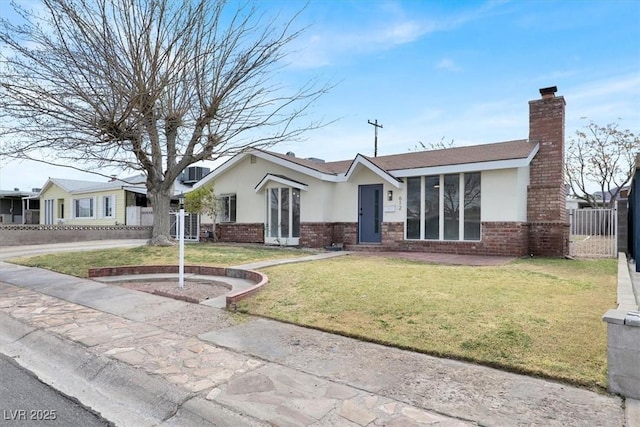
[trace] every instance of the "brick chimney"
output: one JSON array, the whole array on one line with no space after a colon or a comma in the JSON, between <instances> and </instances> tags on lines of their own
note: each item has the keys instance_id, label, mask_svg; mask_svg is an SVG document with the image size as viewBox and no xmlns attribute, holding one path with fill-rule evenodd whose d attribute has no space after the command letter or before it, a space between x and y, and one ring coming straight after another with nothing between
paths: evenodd
<instances>
[{"instance_id":1,"label":"brick chimney","mask_svg":"<svg viewBox=\"0 0 640 427\"><path fill-rule=\"evenodd\" d=\"M529 101L529 141L538 143L540 149L530 164L530 173L527 200L527 213L530 230L529 235L530 254L544 256L563 256L568 255L568 229L566 205L566 188L564 182L564 162L565 101L563 97L556 97L557 87L540 88L541 99Z\"/></svg>"}]
</instances>

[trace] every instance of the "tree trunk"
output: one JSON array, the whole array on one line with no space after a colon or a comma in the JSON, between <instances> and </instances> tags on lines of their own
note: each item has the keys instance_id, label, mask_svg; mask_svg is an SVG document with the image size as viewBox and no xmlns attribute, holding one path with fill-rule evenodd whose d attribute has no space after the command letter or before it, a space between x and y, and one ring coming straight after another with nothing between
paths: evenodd
<instances>
[{"instance_id":1,"label":"tree trunk","mask_svg":"<svg viewBox=\"0 0 640 427\"><path fill-rule=\"evenodd\" d=\"M168 189L157 189L153 188L149 189L147 195L153 207L153 212L154 218L151 245L162 246L169 246L173 244L170 234L170 201L173 194L173 190L172 187Z\"/></svg>"}]
</instances>

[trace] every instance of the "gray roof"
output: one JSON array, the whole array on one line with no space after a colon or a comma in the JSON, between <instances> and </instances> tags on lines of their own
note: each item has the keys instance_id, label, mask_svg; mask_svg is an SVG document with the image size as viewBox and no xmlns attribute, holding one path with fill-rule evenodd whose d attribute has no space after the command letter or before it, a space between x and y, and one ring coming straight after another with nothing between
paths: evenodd
<instances>
[{"instance_id":1,"label":"gray roof","mask_svg":"<svg viewBox=\"0 0 640 427\"><path fill-rule=\"evenodd\" d=\"M125 180L114 180L106 182L99 182L78 180L55 178L50 178L49 181L57 185L70 193L81 193L119 189L130 186L136 186L134 187L144 186L144 181L141 183L138 179L129 181L129 179Z\"/></svg>"},{"instance_id":2,"label":"gray roof","mask_svg":"<svg viewBox=\"0 0 640 427\"><path fill-rule=\"evenodd\" d=\"M146 176L142 174L137 175L121 179L115 179L110 181L104 182L89 181L57 178L49 178L48 182L57 185L69 193L76 194L104 191L123 189L129 191L141 194L146 194ZM177 181L174 183L174 193L177 194L185 192L191 188ZM43 190L47 187L45 183Z\"/></svg>"},{"instance_id":3,"label":"gray roof","mask_svg":"<svg viewBox=\"0 0 640 427\"><path fill-rule=\"evenodd\" d=\"M37 192L28 191L12 190L0 190L0 198L16 198L31 197L38 194Z\"/></svg>"},{"instance_id":4,"label":"gray roof","mask_svg":"<svg viewBox=\"0 0 640 427\"><path fill-rule=\"evenodd\" d=\"M420 168L496 161L518 159L525 159L530 156L537 144L526 140L515 140L511 141L426 151L422 151L376 157L364 156L374 164L385 171L389 171ZM322 162L270 152L268 153L285 160L328 174L345 174L354 160L345 160L333 162Z\"/></svg>"}]
</instances>

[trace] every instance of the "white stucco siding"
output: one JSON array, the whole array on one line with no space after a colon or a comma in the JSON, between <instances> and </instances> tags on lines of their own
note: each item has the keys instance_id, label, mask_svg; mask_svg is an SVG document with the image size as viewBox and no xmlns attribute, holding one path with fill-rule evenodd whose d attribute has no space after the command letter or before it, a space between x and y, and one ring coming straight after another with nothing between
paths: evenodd
<instances>
[{"instance_id":1,"label":"white stucco siding","mask_svg":"<svg viewBox=\"0 0 640 427\"><path fill-rule=\"evenodd\" d=\"M524 168L518 168L484 171L482 172L481 181L481 221L527 221L527 189L529 178L528 168Z\"/></svg>"},{"instance_id":2,"label":"white stucco siding","mask_svg":"<svg viewBox=\"0 0 640 427\"><path fill-rule=\"evenodd\" d=\"M337 184L318 180L314 178L306 180L309 185L308 191L301 191L301 222L329 222L333 221L333 216L334 194Z\"/></svg>"},{"instance_id":3,"label":"white stucco siding","mask_svg":"<svg viewBox=\"0 0 640 427\"><path fill-rule=\"evenodd\" d=\"M383 184L383 222L400 222L404 221L404 215L401 208L400 201L401 195L404 200L403 189L399 189L385 182L379 176L367 169L363 168L359 168L351 177L350 181L338 183L334 192L334 204L332 212L333 221L340 222L358 222L358 190L360 185ZM387 201L387 193L389 190L393 191L393 201Z\"/></svg>"},{"instance_id":4,"label":"white stucco siding","mask_svg":"<svg viewBox=\"0 0 640 427\"><path fill-rule=\"evenodd\" d=\"M270 182L256 194L255 188L267 174L280 175L307 185L307 191L301 191L301 221L306 222L327 221L331 211L332 189L333 183L322 182L318 179L275 164L259 157L255 157L255 163L251 163L251 158L248 156L233 167L214 179L214 191L217 196L232 194L236 194L236 223L257 223L264 222L266 209L265 189L271 186L284 187L286 185ZM212 222L211 218L203 216L202 223Z\"/></svg>"},{"instance_id":5,"label":"white stucco siding","mask_svg":"<svg viewBox=\"0 0 640 427\"><path fill-rule=\"evenodd\" d=\"M383 218L383 222L404 222L406 217L406 207L405 202L406 198L405 191L405 186L399 189L389 184L385 184L383 194L383 205L384 209ZM388 192L392 190L392 200L388 201Z\"/></svg>"}]
</instances>

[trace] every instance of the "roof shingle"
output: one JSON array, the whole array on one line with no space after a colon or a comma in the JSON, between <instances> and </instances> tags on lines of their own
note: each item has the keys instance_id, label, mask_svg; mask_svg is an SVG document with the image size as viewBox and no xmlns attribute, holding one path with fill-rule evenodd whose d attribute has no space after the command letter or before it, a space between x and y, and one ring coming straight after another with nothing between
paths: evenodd
<instances>
[{"instance_id":1,"label":"roof shingle","mask_svg":"<svg viewBox=\"0 0 640 427\"><path fill-rule=\"evenodd\" d=\"M524 139L504 142L451 148L438 150L422 151L375 157L364 156L377 166L387 171L464 164L527 158L536 147L536 143ZM353 160L346 160L324 163L277 153L268 152L275 156L320 172L336 175L346 173Z\"/></svg>"}]
</instances>

